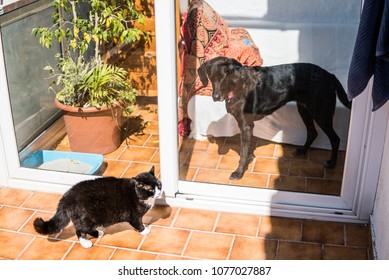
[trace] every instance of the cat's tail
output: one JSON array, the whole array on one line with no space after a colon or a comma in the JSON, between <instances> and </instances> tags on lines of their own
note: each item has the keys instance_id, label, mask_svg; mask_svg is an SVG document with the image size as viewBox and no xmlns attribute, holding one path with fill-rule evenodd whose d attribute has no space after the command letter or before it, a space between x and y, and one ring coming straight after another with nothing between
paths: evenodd
<instances>
[{"instance_id":1,"label":"cat's tail","mask_svg":"<svg viewBox=\"0 0 389 280\"><path fill-rule=\"evenodd\" d=\"M36 231L41 234L45 235L49 235L58 233L68 224L70 220L66 212L59 209L58 209L56 213L49 221L45 221L41 218L40 217L35 219L33 224Z\"/></svg>"}]
</instances>

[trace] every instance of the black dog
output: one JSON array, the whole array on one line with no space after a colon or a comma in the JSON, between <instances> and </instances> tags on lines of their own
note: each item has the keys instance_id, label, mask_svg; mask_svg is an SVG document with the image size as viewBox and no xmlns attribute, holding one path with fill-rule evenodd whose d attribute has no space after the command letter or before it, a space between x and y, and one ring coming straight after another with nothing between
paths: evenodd
<instances>
[{"instance_id":1,"label":"black dog","mask_svg":"<svg viewBox=\"0 0 389 280\"><path fill-rule=\"evenodd\" d=\"M346 108L351 108L351 104L339 80L332 74L316 65L305 63L286 64L269 67L252 67L244 66L234 59L223 57L217 57L203 63L198 70L199 78L204 85L208 85L208 78L212 83L213 91L212 96L214 101L226 101L226 108L228 113L232 114L237 121L241 132L241 140L240 159L238 169L231 174L230 179L240 179L243 175L253 157L251 144L254 122L272 113L290 101L296 101L299 113L307 129L307 138L303 147L296 150L295 155L305 154L317 136L317 132L314 125L314 120L328 137L332 148L331 159L324 163L324 168L333 168L336 164L340 140L333 128L332 122L336 103L336 94Z\"/></svg>"}]
</instances>

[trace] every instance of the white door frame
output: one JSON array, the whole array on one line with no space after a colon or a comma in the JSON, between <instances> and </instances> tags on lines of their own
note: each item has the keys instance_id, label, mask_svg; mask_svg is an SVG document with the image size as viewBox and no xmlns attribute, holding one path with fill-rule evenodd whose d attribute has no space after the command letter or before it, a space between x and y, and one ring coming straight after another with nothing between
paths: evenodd
<instances>
[{"instance_id":1,"label":"white door frame","mask_svg":"<svg viewBox=\"0 0 389 280\"><path fill-rule=\"evenodd\" d=\"M156 28L158 88L160 132L161 174L168 202L179 206L201 208L258 214L268 214L292 217L321 219L341 221L354 221L367 222L371 212L378 181L378 175L384 143L389 105L375 113L371 113L371 100L370 96L371 86L367 88L363 94L353 101L353 107L351 118L349 139L343 183L341 195L337 197L333 196L239 187L182 181L179 180L177 128L177 89L176 50L175 1L155 0Z\"/></svg>"},{"instance_id":2,"label":"white door frame","mask_svg":"<svg viewBox=\"0 0 389 280\"><path fill-rule=\"evenodd\" d=\"M344 182L341 197L248 188L180 181L179 176L177 118L177 81L176 58L175 13L175 1L155 0L157 55L157 71L160 135L160 155L161 175L167 202L174 206L178 206L258 214L341 221L367 222L372 209L378 181L378 176L384 144L389 112L389 104L385 106L375 113L371 113L370 88L354 101L350 126L349 143L346 159ZM1 38L0 39L0 104L6 105L0 111L0 184L12 187L37 191L54 192L64 192L72 185L82 180L93 178L92 176L40 170L24 168L20 166L13 124L4 62Z\"/></svg>"}]
</instances>

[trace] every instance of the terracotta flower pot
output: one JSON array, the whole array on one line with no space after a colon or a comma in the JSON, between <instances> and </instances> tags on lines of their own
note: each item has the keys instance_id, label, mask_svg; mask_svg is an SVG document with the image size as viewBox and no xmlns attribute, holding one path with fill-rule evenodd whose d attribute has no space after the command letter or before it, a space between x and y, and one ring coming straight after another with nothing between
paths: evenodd
<instances>
[{"instance_id":1,"label":"terracotta flower pot","mask_svg":"<svg viewBox=\"0 0 389 280\"><path fill-rule=\"evenodd\" d=\"M114 106L113 108L103 107L99 109L93 107L89 108L74 107L65 105L55 99L55 105L63 111L65 124L70 144L71 150L75 152L80 152L104 154L110 153L116 150L121 145L121 132L119 127L121 123L122 110L120 106Z\"/></svg>"}]
</instances>

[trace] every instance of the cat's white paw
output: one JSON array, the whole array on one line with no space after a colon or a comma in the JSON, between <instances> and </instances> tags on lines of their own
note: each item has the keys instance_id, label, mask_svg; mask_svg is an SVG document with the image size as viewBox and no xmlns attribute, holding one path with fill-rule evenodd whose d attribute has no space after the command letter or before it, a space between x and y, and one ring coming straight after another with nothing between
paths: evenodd
<instances>
[{"instance_id":1,"label":"cat's white paw","mask_svg":"<svg viewBox=\"0 0 389 280\"><path fill-rule=\"evenodd\" d=\"M143 235L148 235L150 233L150 229L146 227L145 228L144 230L139 233Z\"/></svg>"},{"instance_id":2,"label":"cat's white paw","mask_svg":"<svg viewBox=\"0 0 389 280\"><path fill-rule=\"evenodd\" d=\"M105 233L104 232L103 230L97 230L98 232L98 238L99 238L103 237Z\"/></svg>"},{"instance_id":3,"label":"cat's white paw","mask_svg":"<svg viewBox=\"0 0 389 280\"><path fill-rule=\"evenodd\" d=\"M84 238L80 238L79 240L82 247L87 248L85 249L91 248L93 244L92 243L89 239Z\"/></svg>"}]
</instances>

